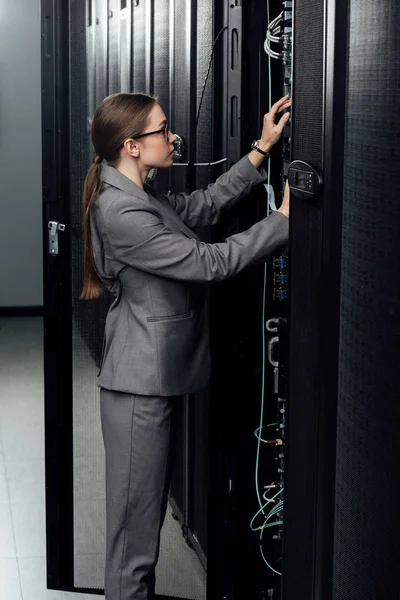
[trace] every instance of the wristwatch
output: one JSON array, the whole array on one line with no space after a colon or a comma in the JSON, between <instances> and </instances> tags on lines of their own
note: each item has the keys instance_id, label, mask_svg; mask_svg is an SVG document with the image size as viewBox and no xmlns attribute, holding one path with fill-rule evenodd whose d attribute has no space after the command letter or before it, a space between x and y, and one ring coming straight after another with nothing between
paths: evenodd
<instances>
[{"instance_id":1,"label":"wristwatch","mask_svg":"<svg viewBox=\"0 0 400 600\"><path fill-rule=\"evenodd\" d=\"M266 151L261 150L258 144L258 140L255 140L251 145L251 149L254 150L255 150L264 156L268 156L269 154L269 152L264 152Z\"/></svg>"}]
</instances>

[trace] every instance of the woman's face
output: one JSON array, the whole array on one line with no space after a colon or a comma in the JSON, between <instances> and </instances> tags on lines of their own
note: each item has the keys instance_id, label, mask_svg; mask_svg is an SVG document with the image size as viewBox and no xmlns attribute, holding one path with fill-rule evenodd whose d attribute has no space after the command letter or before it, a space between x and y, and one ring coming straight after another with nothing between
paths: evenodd
<instances>
[{"instance_id":1,"label":"woman's face","mask_svg":"<svg viewBox=\"0 0 400 600\"><path fill-rule=\"evenodd\" d=\"M134 140L139 147L140 151L140 160L146 168L163 168L171 166L173 162L174 147L173 144L177 137L169 131L166 117L160 106L157 103L153 108L149 116L147 125L145 129L142 133L159 132L143 137Z\"/></svg>"}]
</instances>

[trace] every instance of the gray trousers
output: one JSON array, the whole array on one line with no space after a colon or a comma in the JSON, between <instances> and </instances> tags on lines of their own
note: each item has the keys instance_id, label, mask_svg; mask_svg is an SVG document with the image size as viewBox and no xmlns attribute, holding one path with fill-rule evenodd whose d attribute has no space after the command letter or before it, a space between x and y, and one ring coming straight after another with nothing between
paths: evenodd
<instances>
[{"instance_id":1,"label":"gray trousers","mask_svg":"<svg viewBox=\"0 0 400 600\"><path fill-rule=\"evenodd\" d=\"M106 600L153 600L155 596L155 567L159 558L160 533L166 513L173 460L180 425L183 397L159 397L134 395L101 389L101 418L106 460L106 549L105 594Z\"/></svg>"}]
</instances>

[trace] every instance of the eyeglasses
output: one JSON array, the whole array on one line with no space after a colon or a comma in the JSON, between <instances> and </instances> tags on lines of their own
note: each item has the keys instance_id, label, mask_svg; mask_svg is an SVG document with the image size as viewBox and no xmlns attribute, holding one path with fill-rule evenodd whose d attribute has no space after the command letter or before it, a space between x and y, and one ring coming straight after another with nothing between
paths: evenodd
<instances>
[{"instance_id":1,"label":"eyeglasses","mask_svg":"<svg viewBox=\"0 0 400 600\"><path fill-rule=\"evenodd\" d=\"M159 130L146 133L133 136L131 137L134 139L136 139L144 137L161 133L164 133L166 141L167 139L168 141L169 131L169 126L167 122L166 124L163 128Z\"/></svg>"}]
</instances>

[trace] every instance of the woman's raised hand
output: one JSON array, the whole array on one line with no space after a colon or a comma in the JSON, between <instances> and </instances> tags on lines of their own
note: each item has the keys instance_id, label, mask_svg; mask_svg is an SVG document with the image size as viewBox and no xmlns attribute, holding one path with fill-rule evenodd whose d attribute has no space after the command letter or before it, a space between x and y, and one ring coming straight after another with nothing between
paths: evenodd
<instances>
[{"instance_id":1,"label":"woman's raised hand","mask_svg":"<svg viewBox=\"0 0 400 600\"><path fill-rule=\"evenodd\" d=\"M265 151L269 152L273 145L278 142L282 134L284 128L290 117L290 113L285 113L280 119L278 123L274 123L278 113L291 106L291 101L287 95L275 103L274 103L271 109L264 117L263 128L261 137L259 141L259 148Z\"/></svg>"}]
</instances>

